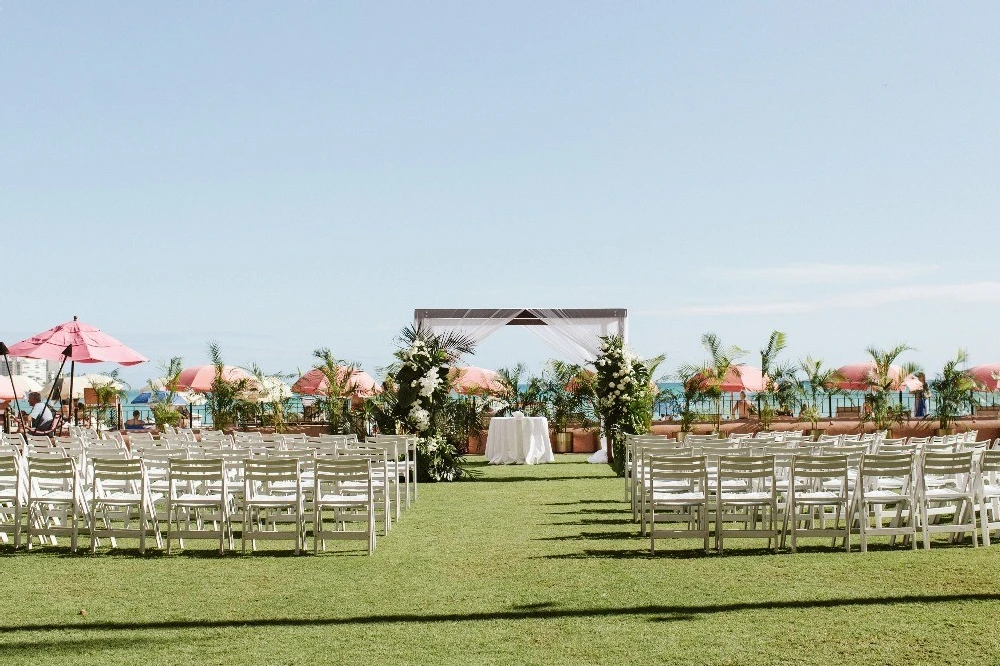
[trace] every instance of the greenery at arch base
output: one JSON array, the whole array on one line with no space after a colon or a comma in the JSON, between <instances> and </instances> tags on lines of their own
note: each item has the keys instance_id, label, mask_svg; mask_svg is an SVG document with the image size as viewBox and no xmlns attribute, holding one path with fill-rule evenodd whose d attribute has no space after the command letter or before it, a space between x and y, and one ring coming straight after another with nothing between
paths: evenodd
<instances>
[{"instance_id":1,"label":"greenery at arch base","mask_svg":"<svg viewBox=\"0 0 1000 666\"><path fill-rule=\"evenodd\" d=\"M474 343L467 337L455 334L434 334L422 328L406 328L400 334L401 344L395 355L398 362L390 369L387 383L395 389L395 403L392 409L392 416L398 433L418 435L418 479L432 481L452 481L467 475L462 463L461 442L452 436L451 419L453 415L449 407L451 384L449 369L464 355L474 353Z\"/></svg>"},{"instance_id":2,"label":"greenery at arch base","mask_svg":"<svg viewBox=\"0 0 1000 666\"><path fill-rule=\"evenodd\" d=\"M625 437L630 434L645 434L650 432L653 407L659 392L651 378L657 367L663 360L663 356L647 360L639 359L624 342L620 335L602 336L600 350L594 364L597 372L597 407L603 426L603 431L611 445L609 462L617 475L624 476L625 448Z\"/></svg>"}]
</instances>

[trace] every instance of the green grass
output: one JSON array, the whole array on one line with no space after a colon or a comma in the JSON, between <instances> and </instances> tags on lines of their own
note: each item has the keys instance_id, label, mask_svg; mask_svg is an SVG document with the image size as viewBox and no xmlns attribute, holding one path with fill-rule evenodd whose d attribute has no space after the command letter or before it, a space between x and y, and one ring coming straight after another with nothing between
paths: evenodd
<instances>
[{"instance_id":1,"label":"green grass","mask_svg":"<svg viewBox=\"0 0 1000 666\"><path fill-rule=\"evenodd\" d=\"M295 557L275 549L250 556L212 554L210 541L181 554L138 556L134 550L72 555L64 549L37 549L30 553L1 550L0 663L35 664L204 663L581 664L591 663L810 664L1000 663L1000 548L948 547L939 539L930 552L880 548L861 556L814 545L797 554L767 555L755 542L727 541L727 555L701 555L696 542L663 543L663 552L651 558L623 499L623 484L605 466L584 464L582 456L561 456L555 465L485 468L481 481L421 486L420 499L370 558L343 542L324 555Z\"/></svg>"}]
</instances>

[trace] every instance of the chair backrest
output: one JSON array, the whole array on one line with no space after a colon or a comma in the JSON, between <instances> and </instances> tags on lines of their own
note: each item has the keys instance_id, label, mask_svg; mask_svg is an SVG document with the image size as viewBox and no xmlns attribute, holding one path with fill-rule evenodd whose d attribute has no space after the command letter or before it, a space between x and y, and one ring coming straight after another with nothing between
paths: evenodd
<instances>
[{"instance_id":1,"label":"chair backrest","mask_svg":"<svg viewBox=\"0 0 1000 666\"><path fill-rule=\"evenodd\" d=\"M92 461L93 480L138 481L143 481L144 468L142 460L136 459L96 459Z\"/></svg>"},{"instance_id":2,"label":"chair backrest","mask_svg":"<svg viewBox=\"0 0 1000 666\"><path fill-rule=\"evenodd\" d=\"M869 452L867 444L855 444L853 445L827 446L821 447L820 451L821 455L827 456L831 455L838 456L847 456L849 468L856 469L860 466L862 457Z\"/></svg>"},{"instance_id":3,"label":"chair backrest","mask_svg":"<svg viewBox=\"0 0 1000 666\"><path fill-rule=\"evenodd\" d=\"M878 447L877 453L886 455L899 454L912 454L916 453L920 443L914 442L912 438L907 443L895 445L883 445Z\"/></svg>"},{"instance_id":4,"label":"chair backrest","mask_svg":"<svg viewBox=\"0 0 1000 666\"><path fill-rule=\"evenodd\" d=\"M989 450L983 451L980 460L980 470L985 473L995 473L1000 472L1000 449Z\"/></svg>"},{"instance_id":5,"label":"chair backrest","mask_svg":"<svg viewBox=\"0 0 1000 666\"><path fill-rule=\"evenodd\" d=\"M861 477L912 477L913 471L914 455L909 452L896 452L892 453L865 454L861 462L860 473Z\"/></svg>"},{"instance_id":6,"label":"chair backrest","mask_svg":"<svg viewBox=\"0 0 1000 666\"><path fill-rule=\"evenodd\" d=\"M154 440L152 432L148 431L140 430L130 430L128 433L128 437L131 442L148 441L152 441Z\"/></svg>"},{"instance_id":7,"label":"chair backrest","mask_svg":"<svg viewBox=\"0 0 1000 666\"><path fill-rule=\"evenodd\" d=\"M296 458L278 458L260 459L248 458L244 464L244 479L248 484L255 481L266 483L288 481L300 481L300 461Z\"/></svg>"},{"instance_id":8,"label":"chair backrest","mask_svg":"<svg viewBox=\"0 0 1000 666\"><path fill-rule=\"evenodd\" d=\"M325 458L316 460L314 471L314 482L317 486L321 483L328 482L338 483L347 482L363 482L371 479L371 461L367 458Z\"/></svg>"},{"instance_id":9,"label":"chair backrest","mask_svg":"<svg viewBox=\"0 0 1000 666\"><path fill-rule=\"evenodd\" d=\"M928 452L923 455L921 465L924 480L929 475L966 475L972 473L973 461L973 451L964 452Z\"/></svg>"},{"instance_id":10,"label":"chair backrest","mask_svg":"<svg viewBox=\"0 0 1000 666\"><path fill-rule=\"evenodd\" d=\"M700 480L704 488L707 484L707 464L705 456L685 455L665 455L655 454L648 456L649 476L650 481L663 480L687 480L691 481Z\"/></svg>"},{"instance_id":11,"label":"chair backrest","mask_svg":"<svg viewBox=\"0 0 1000 666\"><path fill-rule=\"evenodd\" d=\"M76 478L76 467L74 459L62 456L56 457L28 455L28 474L29 478L53 479L61 479L66 480Z\"/></svg>"},{"instance_id":12,"label":"chair backrest","mask_svg":"<svg viewBox=\"0 0 1000 666\"><path fill-rule=\"evenodd\" d=\"M718 466L718 477L720 481L727 478L754 479L775 478L775 461L774 456L768 455L724 455L719 457Z\"/></svg>"},{"instance_id":13,"label":"chair backrest","mask_svg":"<svg viewBox=\"0 0 1000 666\"><path fill-rule=\"evenodd\" d=\"M792 467L792 473L795 478L824 478L843 477L846 483L849 466L849 459L847 455L835 455L796 455L793 460Z\"/></svg>"},{"instance_id":14,"label":"chair backrest","mask_svg":"<svg viewBox=\"0 0 1000 666\"><path fill-rule=\"evenodd\" d=\"M0 478L7 478L12 477L16 479L20 477L20 459L18 455L13 453L0 453Z\"/></svg>"},{"instance_id":15,"label":"chair backrest","mask_svg":"<svg viewBox=\"0 0 1000 666\"><path fill-rule=\"evenodd\" d=\"M224 478L224 461L220 458L204 458L200 459L170 459L169 464L169 478L172 485L174 481L188 482L198 482L219 481Z\"/></svg>"}]
</instances>

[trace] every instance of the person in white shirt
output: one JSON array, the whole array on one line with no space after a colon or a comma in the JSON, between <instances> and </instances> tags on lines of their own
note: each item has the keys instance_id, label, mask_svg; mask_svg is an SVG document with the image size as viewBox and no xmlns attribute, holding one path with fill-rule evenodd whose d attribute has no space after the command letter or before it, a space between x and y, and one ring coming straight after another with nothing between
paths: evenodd
<instances>
[{"instance_id":1,"label":"person in white shirt","mask_svg":"<svg viewBox=\"0 0 1000 666\"><path fill-rule=\"evenodd\" d=\"M32 410L26 414L30 420L29 425L30 430L34 432L46 433L52 429L53 421L53 413L51 409L42 402L40 393L36 392L30 392L27 399Z\"/></svg>"}]
</instances>

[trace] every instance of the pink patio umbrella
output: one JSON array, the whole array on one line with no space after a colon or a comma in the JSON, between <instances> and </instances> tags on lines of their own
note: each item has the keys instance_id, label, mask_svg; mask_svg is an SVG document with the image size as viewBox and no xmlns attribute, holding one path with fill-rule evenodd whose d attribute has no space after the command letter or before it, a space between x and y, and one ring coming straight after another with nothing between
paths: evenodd
<instances>
[{"instance_id":1,"label":"pink patio umbrella","mask_svg":"<svg viewBox=\"0 0 1000 666\"><path fill-rule=\"evenodd\" d=\"M968 371L975 379L978 383L984 386L987 391L993 391L1000 390L1000 364L987 364L970 367Z\"/></svg>"},{"instance_id":2,"label":"pink patio umbrella","mask_svg":"<svg viewBox=\"0 0 1000 666\"><path fill-rule=\"evenodd\" d=\"M23 357L56 361L60 360L63 365L67 359L71 361L70 390L72 394L72 382L76 362L87 363L110 362L129 367L149 360L144 356L93 326L80 321L74 316L73 320L54 327L11 346L8 353L12 356ZM71 399L71 416L75 419L75 404ZM61 373L62 365L57 375Z\"/></svg>"},{"instance_id":3,"label":"pink patio umbrella","mask_svg":"<svg viewBox=\"0 0 1000 666\"><path fill-rule=\"evenodd\" d=\"M844 378L833 383L836 387L846 390L864 391L870 389L870 380L875 370L875 363L871 361L843 366L836 371ZM914 375L903 376L903 371L899 366L891 365L889 372L889 378L893 381L892 390L904 390L913 391L921 389L924 384Z\"/></svg>"},{"instance_id":4,"label":"pink patio umbrella","mask_svg":"<svg viewBox=\"0 0 1000 666\"><path fill-rule=\"evenodd\" d=\"M178 375L177 385L178 389L202 392L211 392L216 373L215 365L203 365L186 368ZM256 383L256 378L245 369L233 366L223 366L222 377L226 382L235 382L246 379Z\"/></svg>"},{"instance_id":5,"label":"pink patio umbrella","mask_svg":"<svg viewBox=\"0 0 1000 666\"><path fill-rule=\"evenodd\" d=\"M326 375L320 370L314 368L301 376L292 386L292 391L304 395L325 395L329 387L329 381ZM349 378L349 382L353 387L352 394L359 397L367 397L380 392L379 384L368 373L355 369ZM338 366L338 381L344 381L349 368L342 366Z\"/></svg>"},{"instance_id":6,"label":"pink patio umbrella","mask_svg":"<svg viewBox=\"0 0 1000 666\"><path fill-rule=\"evenodd\" d=\"M746 365L733 365L728 370L719 388L724 392L733 393L744 391L749 392L758 392L765 389L765 378L761 369ZM702 382L707 381L703 377Z\"/></svg>"},{"instance_id":7,"label":"pink patio umbrella","mask_svg":"<svg viewBox=\"0 0 1000 666\"><path fill-rule=\"evenodd\" d=\"M470 366L465 368L453 367L449 371L452 381L452 387L457 393L464 394L497 392L501 389L498 372L474 366Z\"/></svg>"}]
</instances>

